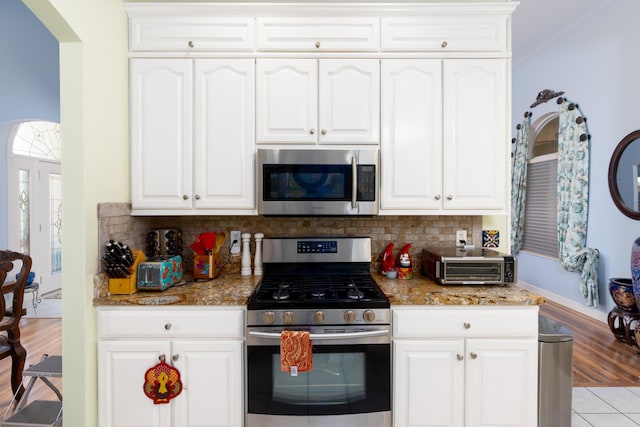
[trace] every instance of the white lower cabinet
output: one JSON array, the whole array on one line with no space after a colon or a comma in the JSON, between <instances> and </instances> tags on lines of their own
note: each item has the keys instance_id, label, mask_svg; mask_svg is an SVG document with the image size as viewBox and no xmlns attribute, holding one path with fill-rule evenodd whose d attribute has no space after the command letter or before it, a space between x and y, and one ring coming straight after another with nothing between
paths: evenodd
<instances>
[{"instance_id":1,"label":"white lower cabinet","mask_svg":"<svg viewBox=\"0 0 640 427\"><path fill-rule=\"evenodd\" d=\"M154 310L98 309L98 405L99 427L194 427L198 426L233 427L242 427L244 414L243 397L243 326L244 312L242 308L237 309L179 310ZM161 356L171 365L179 371L183 388L181 393L167 404L156 404L143 393L146 371L158 363Z\"/></svg>"},{"instance_id":2,"label":"white lower cabinet","mask_svg":"<svg viewBox=\"0 0 640 427\"><path fill-rule=\"evenodd\" d=\"M394 309L393 321L394 335L393 349L394 353L394 427L473 427L506 426L535 427L537 423L537 306L511 309L471 308L464 307L459 309L451 308Z\"/></svg>"}]
</instances>

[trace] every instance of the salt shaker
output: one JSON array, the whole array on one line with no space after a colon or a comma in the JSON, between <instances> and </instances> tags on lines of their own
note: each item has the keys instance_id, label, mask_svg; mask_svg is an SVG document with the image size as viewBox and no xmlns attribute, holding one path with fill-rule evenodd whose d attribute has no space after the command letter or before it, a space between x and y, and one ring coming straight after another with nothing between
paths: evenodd
<instances>
[{"instance_id":1,"label":"salt shaker","mask_svg":"<svg viewBox=\"0 0 640 427\"><path fill-rule=\"evenodd\" d=\"M250 247L250 243L251 233L242 233L241 237L242 243L241 268L241 276L251 276L251 262Z\"/></svg>"},{"instance_id":2,"label":"salt shaker","mask_svg":"<svg viewBox=\"0 0 640 427\"><path fill-rule=\"evenodd\" d=\"M264 237L264 233L254 233L255 243L254 267L253 274L257 276L261 276L263 272L262 267L262 240Z\"/></svg>"}]
</instances>

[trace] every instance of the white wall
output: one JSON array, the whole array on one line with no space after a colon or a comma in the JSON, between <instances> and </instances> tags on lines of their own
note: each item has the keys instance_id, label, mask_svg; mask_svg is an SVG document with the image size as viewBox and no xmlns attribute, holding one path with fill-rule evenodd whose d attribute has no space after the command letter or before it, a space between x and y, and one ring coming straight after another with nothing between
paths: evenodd
<instances>
[{"instance_id":1,"label":"white wall","mask_svg":"<svg viewBox=\"0 0 640 427\"><path fill-rule=\"evenodd\" d=\"M637 24L637 18L640 14L640 3L636 0L616 0L594 11L579 25L571 28L553 42L513 67L513 130L525 111L532 111L534 120L549 111L558 110L555 100L532 109L528 108L542 89L563 90L568 99L578 103L586 118L591 136L591 163L590 202L587 246L600 249L600 311L606 314L614 305L608 293L608 277L630 277L630 251L632 243L640 234L640 222L628 218L620 213L611 200L607 178L610 157L618 142L631 131L640 128L637 103L640 98L638 41L640 37L640 28ZM583 305L584 301L579 292L579 274L564 272L559 262L520 253L519 257L519 279Z\"/></svg>"}]
</instances>

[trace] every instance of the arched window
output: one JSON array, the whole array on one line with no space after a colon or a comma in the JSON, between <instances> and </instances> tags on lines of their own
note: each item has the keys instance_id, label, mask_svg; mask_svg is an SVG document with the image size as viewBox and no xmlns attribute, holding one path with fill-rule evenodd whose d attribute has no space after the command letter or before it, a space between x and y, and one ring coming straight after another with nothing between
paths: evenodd
<instances>
[{"instance_id":1,"label":"arched window","mask_svg":"<svg viewBox=\"0 0 640 427\"><path fill-rule=\"evenodd\" d=\"M528 158L524 229L522 246L522 250L556 259L558 259L557 228L557 177L559 113L550 113L541 117L533 123L529 132L529 153Z\"/></svg>"},{"instance_id":2,"label":"arched window","mask_svg":"<svg viewBox=\"0 0 640 427\"><path fill-rule=\"evenodd\" d=\"M30 121L21 123L18 125L13 138L12 151L14 155L37 158L56 162L60 162L61 145L60 144L60 124L46 121Z\"/></svg>"}]
</instances>

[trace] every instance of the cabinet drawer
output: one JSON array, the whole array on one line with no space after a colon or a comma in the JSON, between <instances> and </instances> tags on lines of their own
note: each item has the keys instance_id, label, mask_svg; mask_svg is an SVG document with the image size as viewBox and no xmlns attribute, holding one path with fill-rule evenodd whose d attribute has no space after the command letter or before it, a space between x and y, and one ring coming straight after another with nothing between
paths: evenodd
<instances>
[{"instance_id":1,"label":"cabinet drawer","mask_svg":"<svg viewBox=\"0 0 640 427\"><path fill-rule=\"evenodd\" d=\"M374 17L354 18L342 18L338 17L326 18L318 18L299 17L295 18L257 18L257 49L263 51L379 51L379 19Z\"/></svg>"},{"instance_id":2,"label":"cabinet drawer","mask_svg":"<svg viewBox=\"0 0 640 427\"><path fill-rule=\"evenodd\" d=\"M444 16L406 17L383 17L381 21L381 46L383 51L507 51L507 18L503 16L448 16Z\"/></svg>"},{"instance_id":3,"label":"cabinet drawer","mask_svg":"<svg viewBox=\"0 0 640 427\"><path fill-rule=\"evenodd\" d=\"M430 307L393 309L393 338L448 337L496 337L507 336L530 337L537 336L538 324L538 306L528 306L527 307L507 308L462 307L450 308Z\"/></svg>"},{"instance_id":4,"label":"cabinet drawer","mask_svg":"<svg viewBox=\"0 0 640 427\"><path fill-rule=\"evenodd\" d=\"M228 309L202 309L198 307L192 307L179 309L151 308L137 309L121 308L109 309L99 308L97 312L97 324L98 338L106 338L139 337L144 338L167 337L213 337L242 338L244 333L244 310L240 308Z\"/></svg>"},{"instance_id":5,"label":"cabinet drawer","mask_svg":"<svg viewBox=\"0 0 640 427\"><path fill-rule=\"evenodd\" d=\"M251 51L254 47L254 19L249 17L237 17L185 16L174 17L160 16L138 16L130 18L130 51Z\"/></svg>"}]
</instances>

